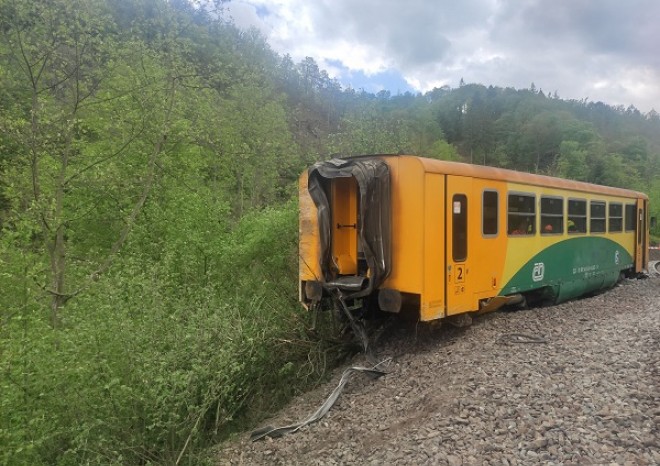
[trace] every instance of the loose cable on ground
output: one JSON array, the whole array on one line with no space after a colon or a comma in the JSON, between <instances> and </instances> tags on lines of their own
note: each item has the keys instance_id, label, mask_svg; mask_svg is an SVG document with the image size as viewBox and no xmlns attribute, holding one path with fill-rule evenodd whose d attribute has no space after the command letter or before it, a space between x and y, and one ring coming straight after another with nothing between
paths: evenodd
<instances>
[{"instance_id":1,"label":"loose cable on ground","mask_svg":"<svg viewBox=\"0 0 660 466\"><path fill-rule=\"evenodd\" d=\"M308 425L316 422L324 417L335 403L351 376L356 372L365 374L376 379L386 373L375 366L371 368L356 366L345 369L339 383L321 406L311 415L306 419L301 422L282 427L277 427L267 426L253 431L250 438L253 441L264 439L266 437L277 438L289 433L293 433ZM379 364L384 364L390 360L386 359Z\"/></svg>"},{"instance_id":2,"label":"loose cable on ground","mask_svg":"<svg viewBox=\"0 0 660 466\"><path fill-rule=\"evenodd\" d=\"M293 433L310 424L317 422L325 416L336 402L348 381L354 373L363 373L373 378L377 378L387 374L387 370L380 368L390 362L391 358L387 358L378 363L373 353L373 348L369 344L368 336L365 328L351 313L346 304L339 290L334 290L333 296L333 300L335 304L346 316L354 333L361 341L365 355L372 366L368 367L355 366L345 369L338 384L325 401L317 410L306 419L300 422L286 426L280 427L267 426L256 430L252 432L250 438L253 442L262 439L266 437L277 438L289 433Z\"/></svg>"}]
</instances>

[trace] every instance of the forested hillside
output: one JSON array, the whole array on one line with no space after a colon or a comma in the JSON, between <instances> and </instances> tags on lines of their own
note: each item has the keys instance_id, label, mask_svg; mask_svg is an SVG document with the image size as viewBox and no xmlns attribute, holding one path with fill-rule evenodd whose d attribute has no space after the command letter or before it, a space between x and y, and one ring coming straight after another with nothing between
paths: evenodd
<instances>
[{"instance_id":1,"label":"forested hillside","mask_svg":"<svg viewBox=\"0 0 660 466\"><path fill-rule=\"evenodd\" d=\"M223 19L223 0L203 11L182 0L0 0L0 405L0 462L8 464L101 464L198 463L200 450L273 410L294 393L318 381L336 354L331 345L308 331L310 320L297 304L296 179L303 169L314 161L338 155L399 152L499 166L643 190L651 195L655 216L660 202L660 121L659 114L586 101L566 101L537 89L515 90L469 84L413 95L371 94L340 86L310 58L298 63L274 53L258 32L240 30Z\"/></svg>"}]
</instances>

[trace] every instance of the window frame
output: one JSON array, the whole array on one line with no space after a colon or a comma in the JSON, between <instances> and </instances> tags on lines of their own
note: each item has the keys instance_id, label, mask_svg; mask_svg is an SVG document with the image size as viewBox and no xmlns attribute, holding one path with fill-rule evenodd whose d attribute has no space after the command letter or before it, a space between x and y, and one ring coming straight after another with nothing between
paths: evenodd
<instances>
[{"instance_id":1,"label":"window frame","mask_svg":"<svg viewBox=\"0 0 660 466\"><path fill-rule=\"evenodd\" d=\"M536 193L531 192L511 191L507 191L507 237L526 237L535 236L537 232L537 197ZM531 204L534 210L532 213L516 212L510 212L511 200L511 196L522 196L532 198L533 202ZM510 218L513 214L514 217L524 217L532 219L531 225L532 227L532 232L520 233L512 233L517 230L511 228L510 222Z\"/></svg>"},{"instance_id":2,"label":"window frame","mask_svg":"<svg viewBox=\"0 0 660 466\"><path fill-rule=\"evenodd\" d=\"M452 197L452 258L454 263L463 263L467 261L468 253L468 247L469 243L468 238L468 230L469 226L468 221L468 198L467 194L461 193L454 193ZM465 219L460 223L464 223L464 232L465 230L464 240L460 243L461 239L457 232L458 225L457 218ZM457 200L457 197L462 197L464 200L464 208L457 214L455 213L454 204ZM457 256L457 252L464 252L463 257Z\"/></svg>"},{"instance_id":3,"label":"window frame","mask_svg":"<svg viewBox=\"0 0 660 466\"><path fill-rule=\"evenodd\" d=\"M548 236L553 235L563 235L565 227L565 208L564 197L560 196L552 195L541 195L539 201L539 208L540 212L539 216L540 220L540 226L539 230L541 235L544 235ZM543 200L546 199L559 200L561 203L561 213L544 213L543 208ZM545 218L557 219L558 217L561 221L561 227L560 231L556 231L548 232L545 231L545 225L546 223Z\"/></svg>"},{"instance_id":4,"label":"window frame","mask_svg":"<svg viewBox=\"0 0 660 466\"><path fill-rule=\"evenodd\" d=\"M487 188L482 191L482 214L481 219L482 227L481 229L482 237L487 238L496 238L499 234L499 190L490 188ZM491 193L495 194L495 233L486 233L485 230L486 222L485 211L486 213L485 204L485 196L487 193Z\"/></svg>"},{"instance_id":5,"label":"window frame","mask_svg":"<svg viewBox=\"0 0 660 466\"><path fill-rule=\"evenodd\" d=\"M567 216L567 233L571 235L584 235L588 233L587 226L588 228L588 204L586 198L577 198L569 197L566 208ZM579 218L584 219L584 230L569 231L568 227L568 222L573 220L571 218ZM570 210L571 202L576 202L584 204L584 215L571 214Z\"/></svg>"},{"instance_id":6,"label":"window frame","mask_svg":"<svg viewBox=\"0 0 660 466\"><path fill-rule=\"evenodd\" d=\"M620 202L614 202L610 201L607 208L608 210L608 230L607 228L608 233L622 233L624 230L624 204ZM617 229L612 228L612 220L616 220L620 221L619 228ZM620 215L615 215L612 211L612 207L616 207L617 205L620 209Z\"/></svg>"},{"instance_id":7,"label":"window frame","mask_svg":"<svg viewBox=\"0 0 660 466\"><path fill-rule=\"evenodd\" d=\"M602 234L606 233L607 229L607 204L604 200L592 199L589 202L589 234ZM602 206L603 213L603 217L594 217L593 210L594 205ZM598 222L602 222L602 229L594 230L594 221Z\"/></svg>"},{"instance_id":8,"label":"window frame","mask_svg":"<svg viewBox=\"0 0 660 466\"><path fill-rule=\"evenodd\" d=\"M634 203L630 203L628 204L624 204L624 232L632 232L636 231L637 223L637 205ZM630 215L629 209L632 209L632 215ZM630 217L633 220L629 220ZM630 225L633 228L629 228Z\"/></svg>"}]
</instances>

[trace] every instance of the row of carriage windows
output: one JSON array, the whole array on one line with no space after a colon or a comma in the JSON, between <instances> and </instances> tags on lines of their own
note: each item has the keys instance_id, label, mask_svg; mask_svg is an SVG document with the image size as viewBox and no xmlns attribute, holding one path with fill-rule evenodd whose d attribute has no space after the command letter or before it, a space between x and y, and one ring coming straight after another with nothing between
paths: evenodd
<instances>
[{"instance_id":1,"label":"row of carriage windows","mask_svg":"<svg viewBox=\"0 0 660 466\"><path fill-rule=\"evenodd\" d=\"M635 230L636 216L636 204L629 204L625 205L621 203L569 198L565 199L557 196L541 196L539 205L540 211L540 221L537 226L537 204L535 195L524 193L508 193L507 204L507 234L513 236L534 236L539 228L542 235L552 235L563 234L566 230L569 234L604 233L614 233ZM485 190L483 194L482 203L482 232L484 236L493 236L498 234L499 227L498 222L499 196L497 191ZM566 212L563 206L567 204Z\"/></svg>"}]
</instances>

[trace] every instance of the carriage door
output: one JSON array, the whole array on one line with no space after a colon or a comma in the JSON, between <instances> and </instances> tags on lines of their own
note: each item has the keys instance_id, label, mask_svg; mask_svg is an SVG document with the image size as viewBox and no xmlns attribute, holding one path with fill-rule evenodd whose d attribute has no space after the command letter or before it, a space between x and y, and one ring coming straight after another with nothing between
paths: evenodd
<instances>
[{"instance_id":1,"label":"carriage door","mask_svg":"<svg viewBox=\"0 0 660 466\"><path fill-rule=\"evenodd\" d=\"M471 212L476 204L469 198L472 191L472 179L467 177L447 176L446 217L446 270L447 316L472 310L472 290L469 229L474 227L470 222Z\"/></svg>"},{"instance_id":2,"label":"carriage door","mask_svg":"<svg viewBox=\"0 0 660 466\"><path fill-rule=\"evenodd\" d=\"M648 251L646 233L647 233L646 222L646 216L645 203L643 199L637 199L637 206L636 239L636 245L635 249L636 253L635 262L635 272L641 272L647 268L648 256Z\"/></svg>"}]
</instances>

